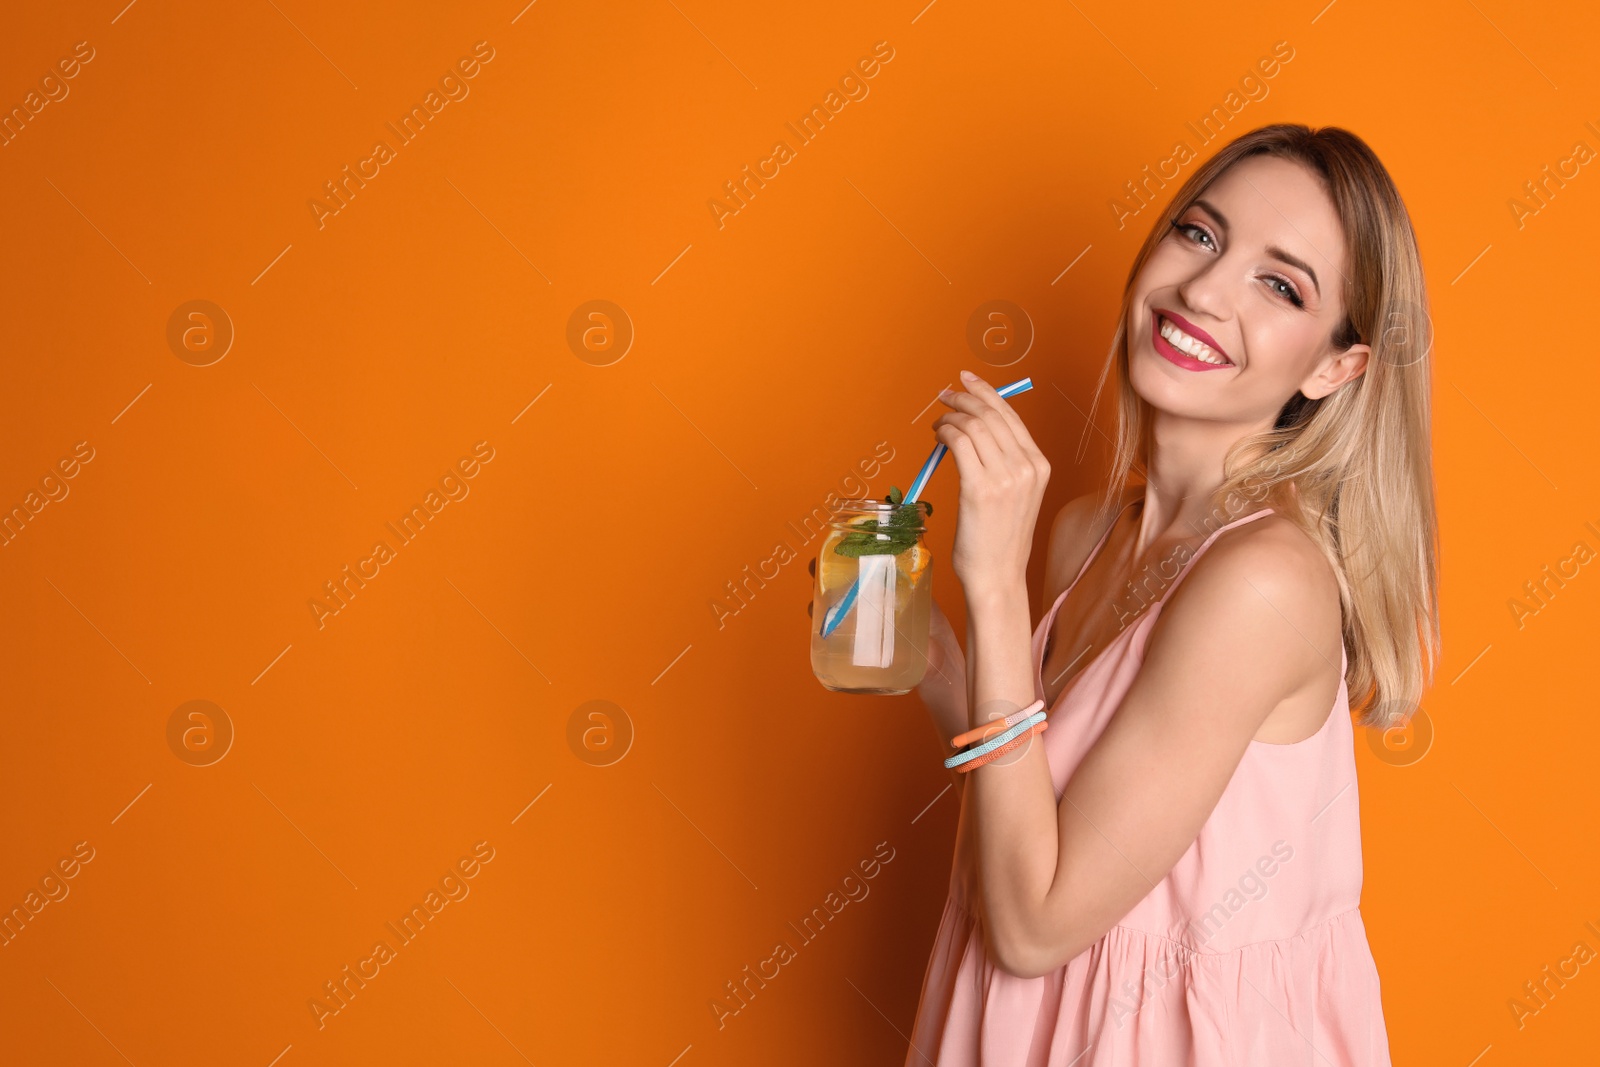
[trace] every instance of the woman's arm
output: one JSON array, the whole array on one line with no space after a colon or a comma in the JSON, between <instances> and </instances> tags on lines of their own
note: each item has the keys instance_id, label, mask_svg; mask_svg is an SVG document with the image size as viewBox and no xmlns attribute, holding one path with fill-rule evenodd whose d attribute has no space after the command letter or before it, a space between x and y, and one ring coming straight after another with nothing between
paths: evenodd
<instances>
[{"instance_id":1,"label":"woman's arm","mask_svg":"<svg viewBox=\"0 0 1600 1067\"><path fill-rule=\"evenodd\" d=\"M1216 542L1173 595L1151 633L1141 669L1109 723L1071 776L1058 805L1041 745L1014 763L985 765L971 772L979 830L980 875L991 949L1002 969L1025 978L1047 974L1091 946L1160 882L1197 837L1262 722L1281 701L1316 681L1328 655L1303 635L1326 633L1332 577L1311 541L1286 524L1261 523ZM970 632L974 703L1015 702L1031 691L1027 664L1016 654L1017 629L1026 617L1026 595L997 585L973 603Z\"/></svg>"},{"instance_id":2,"label":"woman's arm","mask_svg":"<svg viewBox=\"0 0 1600 1067\"><path fill-rule=\"evenodd\" d=\"M968 672L962 644L936 600L928 630L928 669L916 691L933 719L933 727L944 755L955 755L949 740L974 726L968 701ZM1092 492L1068 502L1055 516L1045 554L1045 586L1040 617L1044 617L1087 556L1093 541L1087 526L1098 499ZM966 784L966 774L949 771L956 785ZM1028 638L1032 644L1032 626Z\"/></svg>"},{"instance_id":3,"label":"woman's arm","mask_svg":"<svg viewBox=\"0 0 1600 1067\"><path fill-rule=\"evenodd\" d=\"M1338 650L1338 593L1330 568L1310 540L1286 521L1270 518L1218 540L1172 594L1148 637L1140 670L1109 722L1056 799L1043 745L1028 745L969 772L964 801L975 815L984 924L991 953L1002 968L1024 978L1043 975L1083 952L1157 885L1197 837L1262 722L1284 699L1313 684ZM969 613L968 674L970 720L974 726L1032 703L1035 690L1025 569L1049 468L1020 419L990 384L963 373L969 392L940 395L952 409L935 421L935 434L954 454L961 478L953 567L962 581Z\"/></svg>"},{"instance_id":4,"label":"woman's arm","mask_svg":"<svg viewBox=\"0 0 1600 1067\"><path fill-rule=\"evenodd\" d=\"M929 667L916 692L929 710L944 756L954 754L949 741L973 727L969 707L968 674L964 651L948 618L935 601L930 622ZM1041 618L1086 558L1093 541L1088 523L1097 502L1096 494L1087 494L1074 499L1059 510L1053 522L1047 545ZM953 770L949 772L959 791L970 775Z\"/></svg>"}]
</instances>

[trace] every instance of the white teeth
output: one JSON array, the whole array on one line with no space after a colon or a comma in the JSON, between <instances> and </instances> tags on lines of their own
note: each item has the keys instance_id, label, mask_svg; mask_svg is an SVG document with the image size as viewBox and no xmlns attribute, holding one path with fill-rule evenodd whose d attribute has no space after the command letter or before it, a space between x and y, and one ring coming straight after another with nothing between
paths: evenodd
<instances>
[{"instance_id":1,"label":"white teeth","mask_svg":"<svg viewBox=\"0 0 1600 1067\"><path fill-rule=\"evenodd\" d=\"M1230 361L1218 355L1208 346L1183 332L1164 317L1160 319L1160 335L1174 347L1200 361L1217 365L1230 365Z\"/></svg>"}]
</instances>

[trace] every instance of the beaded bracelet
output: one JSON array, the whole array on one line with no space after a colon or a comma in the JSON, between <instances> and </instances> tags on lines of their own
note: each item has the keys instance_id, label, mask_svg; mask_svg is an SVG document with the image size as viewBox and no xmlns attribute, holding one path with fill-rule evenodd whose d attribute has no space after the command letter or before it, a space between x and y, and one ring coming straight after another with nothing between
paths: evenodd
<instances>
[{"instance_id":1,"label":"beaded bracelet","mask_svg":"<svg viewBox=\"0 0 1600 1067\"><path fill-rule=\"evenodd\" d=\"M956 737L951 742L953 748L958 749L967 744L992 737L995 731L1016 725L1044 707L1045 703L1041 698L1032 704L1000 720L993 720Z\"/></svg>"},{"instance_id":2,"label":"beaded bracelet","mask_svg":"<svg viewBox=\"0 0 1600 1067\"><path fill-rule=\"evenodd\" d=\"M979 766L992 762L1005 753L1021 746L1029 741L1034 734L1040 733L1049 726L1048 721L1040 721L1022 734L999 748L991 752L968 761L955 768L960 773L969 772Z\"/></svg>"},{"instance_id":3,"label":"beaded bracelet","mask_svg":"<svg viewBox=\"0 0 1600 1067\"><path fill-rule=\"evenodd\" d=\"M992 752L1022 734L1036 724L1045 720L1047 714L1041 710L980 745L970 748L944 761L946 768L953 769L977 757Z\"/></svg>"}]
</instances>

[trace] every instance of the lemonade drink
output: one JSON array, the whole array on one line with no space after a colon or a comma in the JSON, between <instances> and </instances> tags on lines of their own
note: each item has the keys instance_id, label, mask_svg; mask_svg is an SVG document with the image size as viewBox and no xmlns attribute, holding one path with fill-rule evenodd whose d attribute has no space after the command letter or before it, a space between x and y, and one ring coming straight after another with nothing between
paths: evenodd
<instances>
[{"instance_id":1,"label":"lemonade drink","mask_svg":"<svg viewBox=\"0 0 1600 1067\"><path fill-rule=\"evenodd\" d=\"M811 659L814 672L825 688L845 692L890 695L908 693L921 681L928 667L927 650L932 604L931 556L921 537L927 504L907 505L901 509L876 501L843 501L819 549L811 629ZM841 621L825 638L821 632L829 611L848 594L853 584L857 594ZM899 527L891 536L870 531L890 528L891 518ZM872 551L863 541L884 541L883 551ZM839 552L841 544L854 551L852 555Z\"/></svg>"}]
</instances>

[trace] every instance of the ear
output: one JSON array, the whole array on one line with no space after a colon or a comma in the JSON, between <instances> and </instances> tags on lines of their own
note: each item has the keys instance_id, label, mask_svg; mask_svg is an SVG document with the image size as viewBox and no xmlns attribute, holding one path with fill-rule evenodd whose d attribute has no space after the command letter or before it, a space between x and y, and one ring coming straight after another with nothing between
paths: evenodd
<instances>
[{"instance_id":1,"label":"ear","mask_svg":"<svg viewBox=\"0 0 1600 1067\"><path fill-rule=\"evenodd\" d=\"M1357 343L1342 352L1332 355L1319 364L1317 369L1301 383L1300 392L1309 399L1319 399L1334 392L1347 382L1361 375L1366 368L1371 351L1369 345Z\"/></svg>"}]
</instances>

